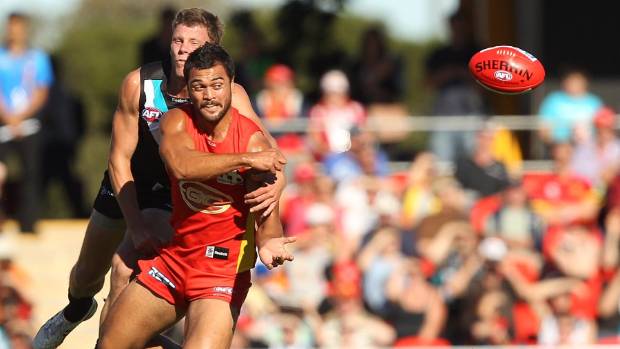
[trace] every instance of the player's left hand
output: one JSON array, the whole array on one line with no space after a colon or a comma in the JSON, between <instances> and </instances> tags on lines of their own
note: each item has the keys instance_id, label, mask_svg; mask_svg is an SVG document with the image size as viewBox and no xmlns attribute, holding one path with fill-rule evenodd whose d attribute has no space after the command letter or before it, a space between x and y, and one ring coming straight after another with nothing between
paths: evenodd
<instances>
[{"instance_id":1,"label":"player's left hand","mask_svg":"<svg viewBox=\"0 0 620 349\"><path fill-rule=\"evenodd\" d=\"M277 180L269 181L264 181L263 185L244 196L244 202L249 205L251 205L250 212L257 212L264 210L262 216L265 217L269 215L275 208L278 205L280 196L286 185L286 182L281 172Z\"/></svg>"},{"instance_id":2,"label":"player's left hand","mask_svg":"<svg viewBox=\"0 0 620 349\"><path fill-rule=\"evenodd\" d=\"M277 238L270 238L266 240L258 246L258 252L261 262L270 270L280 265L284 264L285 261L293 261L294 257L291 253L286 250L286 245L296 241L296 237L279 237Z\"/></svg>"}]
</instances>

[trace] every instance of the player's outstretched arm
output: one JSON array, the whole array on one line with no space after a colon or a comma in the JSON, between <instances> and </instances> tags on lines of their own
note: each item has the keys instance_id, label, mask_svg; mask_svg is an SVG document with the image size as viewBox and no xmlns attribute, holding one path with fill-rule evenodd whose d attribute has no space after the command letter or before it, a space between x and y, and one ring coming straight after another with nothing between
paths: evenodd
<instances>
[{"instance_id":1,"label":"player's outstretched arm","mask_svg":"<svg viewBox=\"0 0 620 349\"><path fill-rule=\"evenodd\" d=\"M263 171L270 171L274 173L281 170L285 162L283 157L275 148L255 153L227 154L215 154L202 152L195 149L193 140L186 131L186 113L180 109L172 109L164 115L160 127L162 135L160 146L160 154L166 165L169 173L177 179L194 180L206 180L242 168L251 168Z\"/></svg>"},{"instance_id":2,"label":"player's outstretched arm","mask_svg":"<svg viewBox=\"0 0 620 349\"><path fill-rule=\"evenodd\" d=\"M269 213L265 214L266 210L257 211L262 214L257 221L258 227L256 235L256 242L258 249L259 257L269 270L282 264L286 261L292 261L294 256L286 250L286 245L296 241L295 237L284 237L278 206L276 204L275 207L271 208ZM261 173L251 173L246 176L246 188L252 192L256 191L256 187L266 186L268 182L279 182L283 176L277 176L273 173L263 172ZM257 152L264 151L271 148L267 138L261 133L257 131L250 139L248 146L248 151L253 152ZM275 198L277 203L279 196Z\"/></svg>"}]
</instances>

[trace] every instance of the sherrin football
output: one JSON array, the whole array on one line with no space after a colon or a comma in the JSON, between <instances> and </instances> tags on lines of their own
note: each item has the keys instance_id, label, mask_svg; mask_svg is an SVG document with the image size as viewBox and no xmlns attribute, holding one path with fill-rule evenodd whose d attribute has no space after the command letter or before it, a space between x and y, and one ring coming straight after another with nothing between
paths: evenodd
<instances>
[{"instance_id":1,"label":"sherrin football","mask_svg":"<svg viewBox=\"0 0 620 349\"><path fill-rule=\"evenodd\" d=\"M485 87L493 91L508 94L517 94L529 91L537 87L544 81L545 75L545 71L541 62L535 57L529 53L519 48L511 46L496 46L481 50L472 56L469 63L469 69L471 73L478 82Z\"/></svg>"}]
</instances>

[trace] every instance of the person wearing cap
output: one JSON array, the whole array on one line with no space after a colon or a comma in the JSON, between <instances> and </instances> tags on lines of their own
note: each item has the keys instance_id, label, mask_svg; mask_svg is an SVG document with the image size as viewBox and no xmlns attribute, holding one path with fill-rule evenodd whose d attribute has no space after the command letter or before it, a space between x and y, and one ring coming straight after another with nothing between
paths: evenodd
<instances>
[{"instance_id":1,"label":"person wearing cap","mask_svg":"<svg viewBox=\"0 0 620 349\"><path fill-rule=\"evenodd\" d=\"M605 106L598 109L594 114L593 123L595 129L594 138L576 144L571 162L571 168L575 174L585 177L594 185L603 189L613 178L620 168L620 141L615 133L616 115L615 111Z\"/></svg>"},{"instance_id":2,"label":"person wearing cap","mask_svg":"<svg viewBox=\"0 0 620 349\"><path fill-rule=\"evenodd\" d=\"M352 100L349 95L350 85L347 77L341 70L331 70L324 74L320 81L320 85L322 96L318 104L314 105L310 110L309 114L310 120L309 130L309 135L312 147L316 157L321 158L332 153L341 153L349 150L351 143L351 139L350 130L355 127L359 128L364 125L366 118L366 112L363 106L358 102Z\"/></svg>"},{"instance_id":3,"label":"person wearing cap","mask_svg":"<svg viewBox=\"0 0 620 349\"><path fill-rule=\"evenodd\" d=\"M280 122L301 116L303 104L303 95L300 90L295 87L295 76L293 70L284 64L274 64L266 72L264 78L264 89L259 92L256 97L256 103L259 115L265 119L274 122Z\"/></svg>"}]
</instances>

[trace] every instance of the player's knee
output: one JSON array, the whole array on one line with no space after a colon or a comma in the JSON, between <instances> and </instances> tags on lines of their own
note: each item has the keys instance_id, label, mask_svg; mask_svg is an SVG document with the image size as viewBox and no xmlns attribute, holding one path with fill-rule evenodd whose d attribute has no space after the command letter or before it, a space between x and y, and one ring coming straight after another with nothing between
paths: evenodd
<instances>
[{"instance_id":1,"label":"player's knee","mask_svg":"<svg viewBox=\"0 0 620 349\"><path fill-rule=\"evenodd\" d=\"M111 280L112 287L125 287L129 282L134 270L129 266L125 262L117 253L112 259Z\"/></svg>"}]
</instances>

